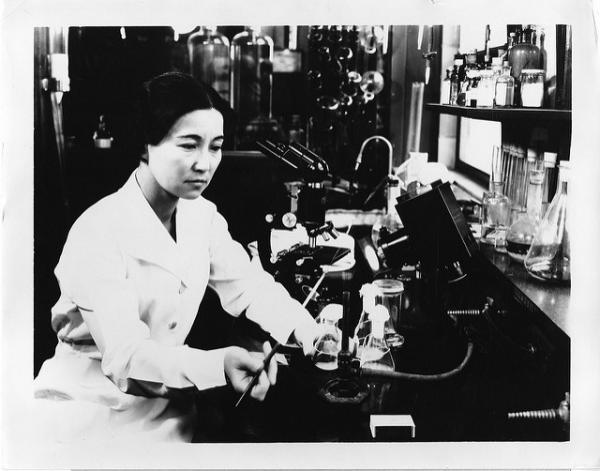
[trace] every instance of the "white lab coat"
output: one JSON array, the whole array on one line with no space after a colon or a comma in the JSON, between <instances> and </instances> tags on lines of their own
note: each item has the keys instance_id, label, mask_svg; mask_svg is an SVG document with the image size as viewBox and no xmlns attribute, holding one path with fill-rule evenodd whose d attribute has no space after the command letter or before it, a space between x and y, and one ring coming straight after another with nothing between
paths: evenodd
<instances>
[{"instance_id":1,"label":"white lab coat","mask_svg":"<svg viewBox=\"0 0 600 471\"><path fill-rule=\"evenodd\" d=\"M183 392L225 385L223 359L226 349L203 351L184 345L208 284L215 289L225 310L235 316L245 311L248 318L258 323L278 341L285 342L295 328L305 323L314 323L308 312L265 272L251 262L243 248L231 238L225 221L213 204L201 197L194 200L180 200L176 212L176 243L145 200L133 173L124 186L85 211L71 229L55 272L61 291L60 298L52 309L52 325L59 339L54 357L44 363L34 383L34 396L47 400L39 402L45 422L60 419L62 439L81 438L81 433L106 438L122 437L148 439L190 441L195 419L192 396Z\"/></svg>"}]
</instances>

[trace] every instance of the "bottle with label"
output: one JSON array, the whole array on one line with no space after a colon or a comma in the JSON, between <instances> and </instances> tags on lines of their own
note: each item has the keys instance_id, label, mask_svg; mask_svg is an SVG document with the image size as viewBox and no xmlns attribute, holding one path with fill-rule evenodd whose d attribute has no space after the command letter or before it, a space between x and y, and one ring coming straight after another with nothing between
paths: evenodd
<instances>
[{"instance_id":1,"label":"bottle with label","mask_svg":"<svg viewBox=\"0 0 600 471\"><path fill-rule=\"evenodd\" d=\"M202 26L199 31L191 35L188 40L188 50L190 59L191 75L214 88L222 98L228 101L230 100L230 46L228 38L216 31L216 26Z\"/></svg>"},{"instance_id":2,"label":"bottle with label","mask_svg":"<svg viewBox=\"0 0 600 471\"><path fill-rule=\"evenodd\" d=\"M527 192L527 200L526 213L517 219L510 227L506 236L506 248L507 252L512 259L523 262L532 243L541 218L542 204L542 186L545 174L543 160L538 158L529 161L529 182Z\"/></svg>"},{"instance_id":3,"label":"bottle with label","mask_svg":"<svg viewBox=\"0 0 600 471\"><path fill-rule=\"evenodd\" d=\"M364 368L387 371L395 371L395 364L390 349L385 340L384 335L384 326L389 316L387 309L381 305L377 305L374 309L371 315L372 325L371 333L367 337L362 350L359 356L361 367Z\"/></svg>"},{"instance_id":4,"label":"bottle with label","mask_svg":"<svg viewBox=\"0 0 600 471\"><path fill-rule=\"evenodd\" d=\"M511 74L511 69L508 61L504 61L501 74L496 80L494 104L498 107L510 107L513 105L514 95L514 87L515 81Z\"/></svg>"}]
</instances>

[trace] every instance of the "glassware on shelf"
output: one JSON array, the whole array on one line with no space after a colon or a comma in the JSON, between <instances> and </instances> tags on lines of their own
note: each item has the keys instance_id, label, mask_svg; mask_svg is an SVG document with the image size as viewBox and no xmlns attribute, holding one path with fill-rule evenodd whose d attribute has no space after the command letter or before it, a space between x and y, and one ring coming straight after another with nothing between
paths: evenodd
<instances>
[{"instance_id":1,"label":"glassware on shelf","mask_svg":"<svg viewBox=\"0 0 600 471\"><path fill-rule=\"evenodd\" d=\"M516 81L518 80L523 69L540 68L540 50L533 42L533 29L530 27L526 27L521 33L518 39L518 43L513 45L510 49L508 56L510 64L512 68L512 74Z\"/></svg>"},{"instance_id":2,"label":"glassware on shelf","mask_svg":"<svg viewBox=\"0 0 600 471\"><path fill-rule=\"evenodd\" d=\"M508 61L504 61L501 74L497 79L495 87L495 97L494 104L498 107L509 107L513 106L514 100L514 91L515 81L511 74L511 70Z\"/></svg>"},{"instance_id":3,"label":"glassware on shelf","mask_svg":"<svg viewBox=\"0 0 600 471\"><path fill-rule=\"evenodd\" d=\"M398 333L396 329L399 324L401 316L402 299L404 288L402 281L395 279L378 279L373 281L373 284L379 291L375 299L376 305L383 305L387 310L389 314L384 326L384 336L388 346L394 348L402 346L405 340L403 336Z\"/></svg>"},{"instance_id":4,"label":"glassware on shelf","mask_svg":"<svg viewBox=\"0 0 600 471\"><path fill-rule=\"evenodd\" d=\"M372 331L367 337L363 348L359 356L361 367L379 370L390 371L395 371L395 366L391 353L390 348L386 342L384 335L384 329L385 323L390 316L385 306L377 305L371 314L372 327Z\"/></svg>"},{"instance_id":5,"label":"glassware on shelf","mask_svg":"<svg viewBox=\"0 0 600 471\"><path fill-rule=\"evenodd\" d=\"M463 64L463 59L455 59L453 69L450 78L450 92L449 105L458 105L458 94L460 90L460 78L459 71Z\"/></svg>"},{"instance_id":6,"label":"glassware on shelf","mask_svg":"<svg viewBox=\"0 0 600 471\"><path fill-rule=\"evenodd\" d=\"M525 259L525 268L530 275L540 280L561 283L570 284L570 259L569 222L567 209L568 197L569 162L561 162L559 168L559 179L558 190L548 208L544 217L539 225L533 241Z\"/></svg>"},{"instance_id":7,"label":"glassware on shelf","mask_svg":"<svg viewBox=\"0 0 600 471\"><path fill-rule=\"evenodd\" d=\"M479 71L479 79L477 87L477 107L492 107L494 103L495 90L496 80L498 76L490 69L488 69Z\"/></svg>"},{"instance_id":8,"label":"glassware on shelf","mask_svg":"<svg viewBox=\"0 0 600 471\"><path fill-rule=\"evenodd\" d=\"M506 233L510 222L511 202L509 198L503 193L504 181L504 175L502 161L500 157L500 149L494 145L492 153L492 165L490 175L490 184L489 191L484 192L482 201L481 220L481 230L480 243L491 245L498 251L504 251L506 244Z\"/></svg>"},{"instance_id":9,"label":"glassware on shelf","mask_svg":"<svg viewBox=\"0 0 600 471\"><path fill-rule=\"evenodd\" d=\"M378 290L372 283L362 284L362 286L359 293L362 298L362 303L363 305L361 314L355 330L355 336L358 348L359 355L365 343L367 337L371 331L371 320L370 316L375 307L375 301Z\"/></svg>"},{"instance_id":10,"label":"glassware on shelf","mask_svg":"<svg viewBox=\"0 0 600 471\"><path fill-rule=\"evenodd\" d=\"M234 110L238 113L240 121L245 123L262 115L269 119L271 114L273 42L269 36L261 35L259 26L248 26L244 31L234 36L231 45L231 65L232 69L231 80L231 104Z\"/></svg>"},{"instance_id":11,"label":"glassware on shelf","mask_svg":"<svg viewBox=\"0 0 600 471\"><path fill-rule=\"evenodd\" d=\"M527 201L526 212L518 218L510 227L506 236L506 248L507 252L512 259L522 262L525 258L532 243L541 218L542 202L542 186L545 174L544 169L543 160L538 158L529 161L529 181L527 193Z\"/></svg>"},{"instance_id":12,"label":"glassware on shelf","mask_svg":"<svg viewBox=\"0 0 600 471\"><path fill-rule=\"evenodd\" d=\"M446 68L446 76L442 82L441 88L440 99L440 104L450 104L450 98L451 80L450 76L451 72L451 68Z\"/></svg>"},{"instance_id":13,"label":"glassware on shelf","mask_svg":"<svg viewBox=\"0 0 600 471\"><path fill-rule=\"evenodd\" d=\"M222 98L228 101L230 100L230 44L228 38L216 31L216 26L202 26L199 31L190 36L187 43L191 69L191 74L196 78L206 83L211 86L220 94Z\"/></svg>"},{"instance_id":14,"label":"glassware on shelf","mask_svg":"<svg viewBox=\"0 0 600 471\"><path fill-rule=\"evenodd\" d=\"M521 103L523 107L530 107L539 108L543 106L544 92L544 86L545 72L541 69L522 69L520 76L520 87Z\"/></svg>"},{"instance_id":15,"label":"glassware on shelf","mask_svg":"<svg viewBox=\"0 0 600 471\"><path fill-rule=\"evenodd\" d=\"M315 351L313 357L313 361L315 366L323 370L333 370L337 368L338 364L338 354L341 349L342 332L337 325L343 314L343 306L339 304L329 304L323 308L318 317L320 334L315 344Z\"/></svg>"}]
</instances>

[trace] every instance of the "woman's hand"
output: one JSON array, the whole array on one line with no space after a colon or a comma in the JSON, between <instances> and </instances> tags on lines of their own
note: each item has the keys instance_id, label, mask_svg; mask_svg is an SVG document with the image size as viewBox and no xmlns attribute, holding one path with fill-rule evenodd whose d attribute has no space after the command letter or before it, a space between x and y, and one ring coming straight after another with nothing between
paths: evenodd
<instances>
[{"instance_id":1,"label":"woman's hand","mask_svg":"<svg viewBox=\"0 0 600 471\"><path fill-rule=\"evenodd\" d=\"M303 352L305 356L311 356L314 352L314 345L320 334L319 325L313 321L312 323L308 322L302 324L296 328L293 332L293 341L302 346Z\"/></svg>"},{"instance_id":2,"label":"woman's hand","mask_svg":"<svg viewBox=\"0 0 600 471\"><path fill-rule=\"evenodd\" d=\"M263 353L257 352L251 353L244 349L239 347L230 347L224 358L224 367L225 373L234 390L240 393L243 393L257 371L262 368L264 359L271 349L270 343L266 342L263 345ZM270 386L276 384L277 368L277 363L274 356L269 363L268 367L260 373L259 379L250 392L250 396L260 401L264 400Z\"/></svg>"}]
</instances>

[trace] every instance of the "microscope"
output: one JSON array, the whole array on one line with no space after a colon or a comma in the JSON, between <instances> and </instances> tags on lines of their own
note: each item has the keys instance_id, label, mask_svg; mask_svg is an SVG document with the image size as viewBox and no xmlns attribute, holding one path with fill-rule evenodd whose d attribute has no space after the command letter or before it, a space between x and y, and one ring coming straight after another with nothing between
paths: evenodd
<instances>
[{"instance_id":1,"label":"microscope","mask_svg":"<svg viewBox=\"0 0 600 471\"><path fill-rule=\"evenodd\" d=\"M277 281L284 285L293 297L300 300L305 298L310 287L314 286L325 270L333 271L347 269L353 266L354 239L349 234L340 234L330 221L325 221L325 200L327 192L332 187L326 185L333 179L328 165L325 160L304 146L294 143L289 145L266 140L257 142L257 147L266 155L274 158L292 168L298 175L300 181L285 183L290 199L290 206L287 211L280 213L275 212L266 214L264 230L258 243L259 256L264 269L272 274Z\"/></svg>"}]
</instances>

